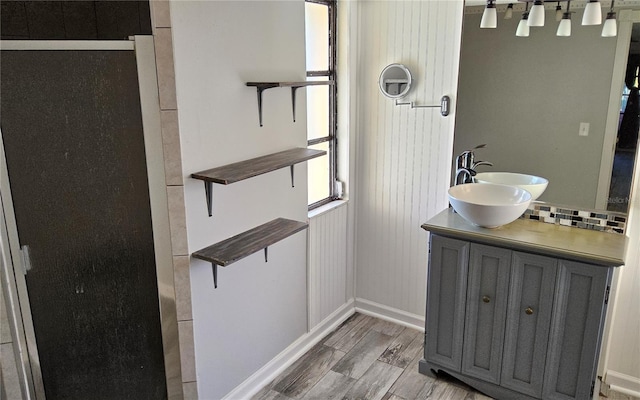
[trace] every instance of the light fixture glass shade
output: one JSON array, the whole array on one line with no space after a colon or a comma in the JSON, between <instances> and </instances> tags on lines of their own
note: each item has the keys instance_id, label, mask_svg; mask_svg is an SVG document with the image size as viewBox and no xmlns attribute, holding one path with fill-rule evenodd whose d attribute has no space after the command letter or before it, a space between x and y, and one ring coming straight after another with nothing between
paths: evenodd
<instances>
[{"instance_id":1,"label":"light fixture glass shade","mask_svg":"<svg viewBox=\"0 0 640 400\"><path fill-rule=\"evenodd\" d=\"M614 12L609 12L605 21L602 32L601 36L604 37L615 37L617 34L617 30L616 13Z\"/></svg>"},{"instance_id":2,"label":"light fixture glass shade","mask_svg":"<svg viewBox=\"0 0 640 400\"><path fill-rule=\"evenodd\" d=\"M528 13L525 13L519 23L516 32L516 36L521 37L528 37L530 32L530 28L527 22L528 17Z\"/></svg>"},{"instance_id":3,"label":"light fixture glass shade","mask_svg":"<svg viewBox=\"0 0 640 400\"><path fill-rule=\"evenodd\" d=\"M544 6L542 0L536 0L530 12L528 20L528 26L540 27L544 26L545 20L545 11Z\"/></svg>"},{"instance_id":4,"label":"light fixture glass shade","mask_svg":"<svg viewBox=\"0 0 640 400\"><path fill-rule=\"evenodd\" d=\"M587 4L585 8L582 21L582 25L600 25L602 22L602 16L601 5L599 1L595 0L591 0Z\"/></svg>"},{"instance_id":5,"label":"light fixture glass shade","mask_svg":"<svg viewBox=\"0 0 640 400\"><path fill-rule=\"evenodd\" d=\"M566 18L564 16L560 23L557 30L556 36L564 37L568 37L571 36L571 22L570 17Z\"/></svg>"},{"instance_id":6,"label":"light fixture glass shade","mask_svg":"<svg viewBox=\"0 0 640 400\"><path fill-rule=\"evenodd\" d=\"M510 3L507 7L506 11L505 12L504 19L512 19L513 13L513 3Z\"/></svg>"},{"instance_id":7,"label":"light fixture glass shade","mask_svg":"<svg viewBox=\"0 0 640 400\"><path fill-rule=\"evenodd\" d=\"M494 4L488 4L483 13L480 25L480 28L497 28L497 11Z\"/></svg>"},{"instance_id":8,"label":"light fixture glass shade","mask_svg":"<svg viewBox=\"0 0 640 400\"><path fill-rule=\"evenodd\" d=\"M562 20L563 14L562 7L559 5L557 5L556 8L556 21L558 22Z\"/></svg>"}]
</instances>

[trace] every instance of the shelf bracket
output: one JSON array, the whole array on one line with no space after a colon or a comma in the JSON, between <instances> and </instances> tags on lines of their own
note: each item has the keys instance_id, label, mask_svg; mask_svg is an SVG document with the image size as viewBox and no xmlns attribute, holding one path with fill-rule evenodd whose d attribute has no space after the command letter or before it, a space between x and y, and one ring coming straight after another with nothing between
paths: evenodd
<instances>
[{"instance_id":1,"label":"shelf bracket","mask_svg":"<svg viewBox=\"0 0 640 400\"><path fill-rule=\"evenodd\" d=\"M293 122L296 122L296 90L303 86L292 86L291 89L292 104Z\"/></svg>"},{"instance_id":2,"label":"shelf bracket","mask_svg":"<svg viewBox=\"0 0 640 400\"><path fill-rule=\"evenodd\" d=\"M440 105L417 105L413 102L398 102L398 100L395 101L395 105L409 105L411 109L418 108L440 108L440 112L443 117L449 116L450 110L450 101L451 101L450 97L445 95L441 99Z\"/></svg>"},{"instance_id":3,"label":"shelf bracket","mask_svg":"<svg viewBox=\"0 0 640 400\"><path fill-rule=\"evenodd\" d=\"M291 180L291 184L292 188L295 187L294 182L294 165L291 165L290 168Z\"/></svg>"},{"instance_id":4,"label":"shelf bracket","mask_svg":"<svg viewBox=\"0 0 640 400\"><path fill-rule=\"evenodd\" d=\"M215 263L211 263L213 276L214 288L217 288L217 269L218 265ZM264 249L264 253L265 263L268 262L268 247L265 247Z\"/></svg>"},{"instance_id":5,"label":"shelf bracket","mask_svg":"<svg viewBox=\"0 0 640 400\"><path fill-rule=\"evenodd\" d=\"M212 264L213 278L214 284L214 288L217 288L217 264L213 263Z\"/></svg>"},{"instance_id":6,"label":"shelf bracket","mask_svg":"<svg viewBox=\"0 0 640 400\"><path fill-rule=\"evenodd\" d=\"M252 87L256 87L257 90L258 104L259 122L261 127L263 126L262 119L262 92L268 89L278 87L291 87L291 92L292 106L293 122L296 122L296 93L297 89L308 86L325 85L334 85L335 83L332 79L327 81L312 81L290 82L247 82L246 85Z\"/></svg>"},{"instance_id":7,"label":"shelf bracket","mask_svg":"<svg viewBox=\"0 0 640 400\"><path fill-rule=\"evenodd\" d=\"M263 126L262 117L262 95L263 91L268 89L271 88L278 87L278 84L267 83L265 84L261 84L256 86L257 92L258 107L259 119L259 124L261 128Z\"/></svg>"},{"instance_id":8,"label":"shelf bracket","mask_svg":"<svg viewBox=\"0 0 640 400\"><path fill-rule=\"evenodd\" d=\"M213 202L213 191L212 182L210 181L204 181L206 200L207 205L208 215L210 218L212 216Z\"/></svg>"}]
</instances>

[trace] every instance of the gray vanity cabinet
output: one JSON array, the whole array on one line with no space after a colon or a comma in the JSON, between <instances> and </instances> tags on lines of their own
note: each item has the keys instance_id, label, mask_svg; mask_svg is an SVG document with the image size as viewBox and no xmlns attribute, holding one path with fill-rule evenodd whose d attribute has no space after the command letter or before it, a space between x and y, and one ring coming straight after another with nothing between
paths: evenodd
<instances>
[{"instance_id":1,"label":"gray vanity cabinet","mask_svg":"<svg viewBox=\"0 0 640 400\"><path fill-rule=\"evenodd\" d=\"M552 400L577 399L589 398L597 368L597 358L601 343L601 334L604 324L610 284L613 269L565 260L559 260L558 273L554 298L554 304L545 371L543 398Z\"/></svg>"},{"instance_id":2,"label":"gray vanity cabinet","mask_svg":"<svg viewBox=\"0 0 640 400\"><path fill-rule=\"evenodd\" d=\"M541 397L544 376L546 355L553 303L553 299L557 270L557 259L520 252L512 252L511 265L511 275L509 289L509 305L507 311L506 333L504 343L503 369L501 375L501 386L535 397Z\"/></svg>"},{"instance_id":3,"label":"gray vanity cabinet","mask_svg":"<svg viewBox=\"0 0 640 400\"><path fill-rule=\"evenodd\" d=\"M466 241L432 234L430 244L425 341L425 360L421 361L420 372L427 373L431 370L442 370L499 399L589 399L595 374L605 308L606 294L612 268L544 256Z\"/></svg>"},{"instance_id":4,"label":"gray vanity cabinet","mask_svg":"<svg viewBox=\"0 0 640 400\"><path fill-rule=\"evenodd\" d=\"M458 372L461 370L462 356L462 348L461 344L463 340L465 307L467 284L467 275L470 245L468 242L442 237L431 241L430 256L433 264L441 266L447 266L447 268L434 268L429 271L429 286L427 306L427 327L437 327L426 335L425 357L429 360Z\"/></svg>"},{"instance_id":5,"label":"gray vanity cabinet","mask_svg":"<svg viewBox=\"0 0 640 400\"><path fill-rule=\"evenodd\" d=\"M509 280L509 268L511 260L511 251L505 249L472 243L470 251L464 337L463 346L463 358L462 373L481 380L497 384L500 380L507 299Z\"/></svg>"}]
</instances>

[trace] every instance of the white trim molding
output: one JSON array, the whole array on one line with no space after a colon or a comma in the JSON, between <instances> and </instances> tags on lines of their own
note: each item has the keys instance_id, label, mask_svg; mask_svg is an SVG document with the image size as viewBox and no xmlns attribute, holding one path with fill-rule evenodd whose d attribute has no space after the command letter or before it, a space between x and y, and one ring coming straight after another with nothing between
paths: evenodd
<instances>
[{"instance_id":1,"label":"white trim molding","mask_svg":"<svg viewBox=\"0 0 640 400\"><path fill-rule=\"evenodd\" d=\"M604 378L604 382L610 386L610 390L620 393L635 397L640 397L640 379L636 377L631 376L611 370L606 372L606 374Z\"/></svg>"},{"instance_id":2,"label":"white trim molding","mask_svg":"<svg viewBox=\"0 0 640 400\"><path fill-rule=\"evenodd\" d=\"M355 311L367 315L415 329L424 332L425 328L425 320L424 316L414 314L360 298L356 298L355 303Z\"/></svg>"}]
</instances>

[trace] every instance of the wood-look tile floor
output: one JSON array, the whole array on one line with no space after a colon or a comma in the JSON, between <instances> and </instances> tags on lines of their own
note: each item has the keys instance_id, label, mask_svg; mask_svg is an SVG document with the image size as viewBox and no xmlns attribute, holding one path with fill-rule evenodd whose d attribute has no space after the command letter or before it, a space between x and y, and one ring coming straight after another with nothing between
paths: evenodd
<instances>
[{"instance_id":1,"label":"wood-look tile floor","mask_svg":"<svg viewBox=\"0 0 640 400\"><path fill-rule=\"evenodd\" d=\"M434 400L488 400L492 399L458 381L440 376L436 379L418 373L418 363L423 355L423 335L420 331L357 313L348 319L253 397L253 400L266 400L309 399L328 400L332 399L411 400L425 399ZM632 398L609 394L609 400L626 400ZM608 400L604 396L600 400Z\"/></svg>"},{"instance_id":2,"label":"wood-look tile floor","mask_svg":"<svg viewBox=\"0 0 640 400\"><path fill-rule=\"evenodd\" d=\"M423 334L419 331L361 314L356 313L310 350L255 396L253 400L320 399L373 399L396 400L431 399L448 400L484 400L489 398L456 381L448 381L441 378L435 379L418 373L418 363L423 354Z\"/></svg>"}]
</instances>

